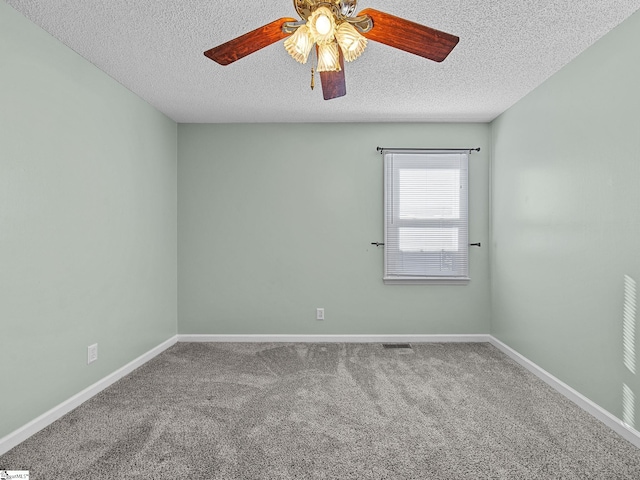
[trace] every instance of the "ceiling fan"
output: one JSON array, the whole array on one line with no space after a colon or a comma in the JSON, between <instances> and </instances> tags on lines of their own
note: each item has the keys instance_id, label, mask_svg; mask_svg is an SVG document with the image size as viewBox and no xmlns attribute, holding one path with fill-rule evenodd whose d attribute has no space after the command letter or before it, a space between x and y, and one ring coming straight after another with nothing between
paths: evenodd
<instances>
[{"instance_id":1,"label":"ceiling fan","mask_svg":"<svg viewBox=\"0 0 640 480\"><path fill-rule=\"evenodd\" d=\"M301 19L281 18L204 52L207 57L222 65L227 65L285 38L284 46L290 55L300 63L306 63L312 48L316 44L317 70L320 74L324 99L328 100L346 95L346 86L343 61L354 61L364 50L369 39L441 63L458 43L459 37L373 9L365 9L355 16L357 0L293 0L294 6ZM314 69L312 68L311 88L314 88Z\"/></svg>"}]
</instances>

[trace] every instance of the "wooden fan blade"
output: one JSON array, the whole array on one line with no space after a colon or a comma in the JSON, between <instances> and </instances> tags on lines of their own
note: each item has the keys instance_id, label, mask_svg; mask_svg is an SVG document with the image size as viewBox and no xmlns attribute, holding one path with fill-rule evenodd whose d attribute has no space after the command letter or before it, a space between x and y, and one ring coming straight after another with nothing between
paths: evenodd
<instances>
[{"instance_id":1,"label":"wooden fan blade","mask_svg":"<svg viewBox=\"0 0 640 480\"><path fill-rule=\"evenodd\" d=\"M277 20L204 52L205 56L222 65L227 65L276 42L290 35L282 31L282 25L286 22L295 22L295 18L282 18Z\"/></svg>"},{"instance_id":2,"label":"wooden fan blade","mask_svg":"<svg viewBox=\"0 0 640 480\"><path fill-rule=\"evenodd\" d=\"M358 15L368 15L373 21L373 28L368 32L362 34L368 39L438 62L442 62L458 43L459 37L422 25L373 9L365 9Z\"/></svg>"},{"instance_id":3,"label":"wooden fan blade","mask_svg":"<svg viewBox=\"0 0 640 480\"><path fill-rule=\"evenodd\" d=\"M344 57L340 48L338 47L341 71L335 72L320 72L320 75L324 100L328 100L346 95L346 84L344 66ZM316 52L318 49L317 44L316 46Z\"/></svg>"}]
</instances>

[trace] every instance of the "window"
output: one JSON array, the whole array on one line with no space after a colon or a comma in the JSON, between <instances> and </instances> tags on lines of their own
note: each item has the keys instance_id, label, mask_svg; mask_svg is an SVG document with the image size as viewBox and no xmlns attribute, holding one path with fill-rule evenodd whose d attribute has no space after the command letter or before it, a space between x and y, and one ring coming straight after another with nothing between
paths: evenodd
<instances>
[{"instance_id":1,"label":"window","mask_svg":"<svg viewBox=\"0 0 640 480\"><path fill-rule=\"evenodd\" d=\"M469 282L468 271L468 152L448 151L437 152L384 150L385 258L384 283L465 283Z\"/></svg>"}]
</instances>

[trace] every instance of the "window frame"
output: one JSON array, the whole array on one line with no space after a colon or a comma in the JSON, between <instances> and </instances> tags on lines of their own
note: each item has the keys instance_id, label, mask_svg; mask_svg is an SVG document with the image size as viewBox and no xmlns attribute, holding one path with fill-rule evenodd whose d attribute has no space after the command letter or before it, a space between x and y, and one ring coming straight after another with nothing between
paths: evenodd
<instances>
[{"instance_id":1,"label":"window frame","mask_svg":"<svg viewBox=\"0 0 640 480\"><path fill-rule=\"evenodd\" d=\"M384 161L384 233L385 243L383 280L385 284L422 284L465 285L470 282L469 271L469 249L468 230L469 226L468 209L468 150L390 150L382 150ZM458 202L461 218L401 219L399 214L400 204L400 172L402 168L407 169L413 168L421 170L428 169L455 169L460 171L460 194ZM432 263L443 259L446 254L444 250L437 253L433 251L402 253L400 249L399 230L404 226L411 228L439 227L446 228L457 227L458 241L458 253L448 255L452 258L457 258L460 265L453 274L434 274L433 270L422 275L414 273L418 266L427 264L430 258ZM398 259L415 257L418 262L408 262L409 266L405 269L394 270L392 266L405 261ZM391 260L395 257L395 263Z\"/></svg>"}]
</instances>

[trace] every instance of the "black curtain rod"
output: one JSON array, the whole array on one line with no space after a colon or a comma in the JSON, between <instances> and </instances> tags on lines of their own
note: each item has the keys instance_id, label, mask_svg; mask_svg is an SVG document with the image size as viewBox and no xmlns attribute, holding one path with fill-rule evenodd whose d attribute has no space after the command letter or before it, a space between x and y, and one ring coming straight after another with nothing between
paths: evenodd
<instances>
[{"instance_id":1,"label":"black curtain rod","mask_svg":"<svg viewBox=\"0 0 640 480\"><path fill-rule=\"evenodd\" d=\"M474 148L458 148L454 149L450 148L399 148L381 147L377 147L377 151L381 152L384 150L410 151L467 151L470 153L473 151L480 152L480 147Z\"/></svg>"}]
</instances>

